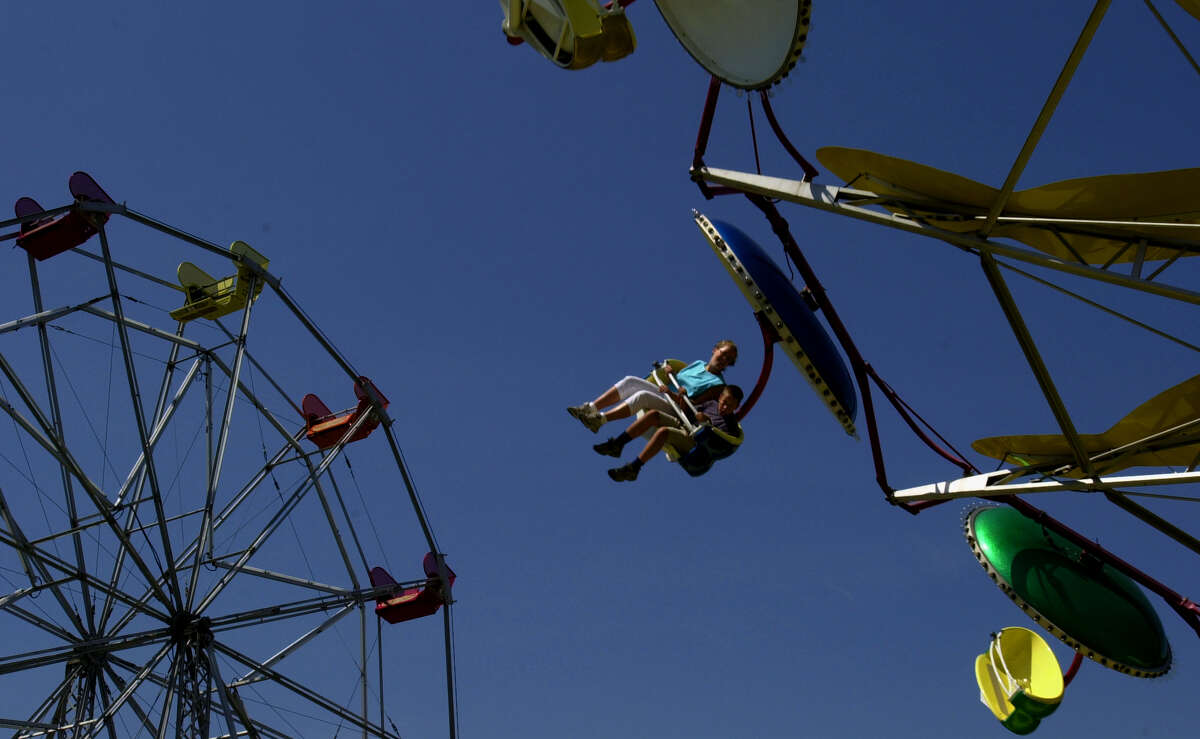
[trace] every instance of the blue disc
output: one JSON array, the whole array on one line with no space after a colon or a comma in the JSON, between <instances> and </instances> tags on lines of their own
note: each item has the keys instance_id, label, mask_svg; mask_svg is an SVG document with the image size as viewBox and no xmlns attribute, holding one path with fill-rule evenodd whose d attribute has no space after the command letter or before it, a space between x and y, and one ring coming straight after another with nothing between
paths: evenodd
<instances>
[{"instance_id":1,"label":"blue disc","mask_svg":"<svg viewBox=\"0 0 1200 739\"><path fill-rule=\"evenodd\" d=\"M851 374L837 347L812 309L798 290L764 250L744 232L725 222L710 220L701 214L693 213L697 224L754 310L764 314L781 338L780 344L848 434L855 435L854 423L857 410L857 397Z\"/></svg>"}]
</instances>

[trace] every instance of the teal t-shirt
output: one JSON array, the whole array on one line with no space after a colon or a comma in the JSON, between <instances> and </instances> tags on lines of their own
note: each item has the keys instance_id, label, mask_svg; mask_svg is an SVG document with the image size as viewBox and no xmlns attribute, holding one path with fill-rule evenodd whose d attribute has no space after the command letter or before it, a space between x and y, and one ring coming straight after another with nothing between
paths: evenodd
<instances>
[{"instance_id":1,"label":"teal t-shirt","mask_svg":"<svg viewBox=\"0 0 1200 739\"><path fill-rule=\"evenodd\" d=\"M711 388L721 386L725 384L722 376L707 371L707 362L703 360L697 360L677 372L676 379L689 397L693 397Z\"/></svg>"}]
</instances>

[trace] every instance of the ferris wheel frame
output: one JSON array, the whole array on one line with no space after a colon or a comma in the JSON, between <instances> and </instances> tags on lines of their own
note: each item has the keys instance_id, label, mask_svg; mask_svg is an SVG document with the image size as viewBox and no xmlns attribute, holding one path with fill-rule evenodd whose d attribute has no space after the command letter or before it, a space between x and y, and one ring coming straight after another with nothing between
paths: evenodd
<instances>
[{"instance_id":1,"label":"ferris wheel frame","mask_svg":"<svg viewBox=\"0 0 1200 739\"><path fill-rule=\"evenodd\" d=\"M34 253L28 255L34 312L0 325L0 337L27 328L37 333L46 401L0 351L0 375L18 398L0 397L0 413L59 470L68 525L30 537L0 488L0 545L11 552L30 582L0 597L0 610L60 645L0 656L0 676L65 664L64 676L26 718L0 717L0 725L22 737L69 731L79 736L114 736L129 729L114 718L122 712L147 736L209 736L210 727L224 726L219 735L290 736L248 710L238 688L269 682L362 736L395 737L380 688L377 720L371 716L368 642L369 606L374 600L377 611L407 594L429 591L441 600L449 736L457 734L451 626L452 574L437 544L398 443L383 399L259 261L168 225L118 203L79 199L75 203L0 222L0 230L23 229L4 238L21 238L28 223L71 217L93 225L101 251L72 250L101 263L108 291L96 297L52 308L45 307ZM301 410L250 353L247 343L254 296L235 311L239 327L233 331L213 320L220 333L214 347L185 335L186 319L172 332L126 315L127 298L118 285L118 273L182 292L185 288L113 259L105 222L116 215L233 263L255 297L265 285L323 353L362 390L364 411L346 419L343 432L314 451L301 446L309 429L283 420L243 377L251 365L296 411ZM106 487L88 475L64 433L55 362L47 327L76 316L99 319L112 327L128 387L137 456L122 480ZM368 562L330 465L376 424L380 425L432 562L421 580L367 582ZM206 416L203 505L177 516L167 516L155 449L189 395L202 394ZM346 585L325 583L251 563L313 490L345 571ZM358 708L350 709L282 671L280 663L331 629L358 610ZM242 484L217 502L236 407L239 403L249 404L259 420L280 436L280 445ZM307 618L311 625L264 659L222 637L257 625ZM131 334L154 338L170 347L151 413L146 413ZM305 595L242 609L209 610L235 581L248 578ZM266 523L236 523L245 548L218 556L213 538L253 497ZM255 493L282 467L301 470L288 493L263 507ZM80 542L93 531L110 536L119 553L85 554ZM53 619L23 605L48 592L62 611ZM198 517L200 526L177 547L167 528ZM214 376L226 383L226 395L215 415ZM59 541L73 542L74 556L60 556L48 548ZM383 679L382 627L377 626L378 676ZM142 691L158 689L159 695L147 706ZM217 573L202 584L201 570Z\"/></svg>"}]
</instances>

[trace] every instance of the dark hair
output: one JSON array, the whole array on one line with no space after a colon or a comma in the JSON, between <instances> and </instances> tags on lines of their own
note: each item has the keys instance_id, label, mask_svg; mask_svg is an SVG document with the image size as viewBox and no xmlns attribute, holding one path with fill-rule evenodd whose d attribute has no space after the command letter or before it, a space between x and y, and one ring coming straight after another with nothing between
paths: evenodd
<instances>
[{"instance_id":1,"label":"dark hair","mask_svg":"<svg viewBox=\"0 0 1200 739\"><path fill-rule=\"evenodd\" d=\"M738 385L728 384L722 387L722 391L729 391L735 398L738 402L740 404L744 397L743 391Z\"/></svg>"}]
</instances>

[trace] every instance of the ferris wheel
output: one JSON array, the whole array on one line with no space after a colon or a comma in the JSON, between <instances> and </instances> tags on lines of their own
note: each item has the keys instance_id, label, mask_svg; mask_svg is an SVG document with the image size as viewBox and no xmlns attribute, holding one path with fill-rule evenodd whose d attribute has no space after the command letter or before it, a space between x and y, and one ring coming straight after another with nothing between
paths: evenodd
<instances>
[{"instance_id":1,"label":"ferris wheel","mask_svg":"<svg viewBox=\"0 0 1200 739\"><path fill-rule=\"evenodd\" d=\"M25 290L7 294L0 326L0 580L0 620L5 636L0 662L0 725L19 737L399 736L407 732L456 734L450 607L454 574L440 551L391 426L384 389L358 372L280 284L267 257L241 240L224 247L181 231L113 201L90 176L79 171L69 179L73 202L47 210L27 196L16 202L16 218L0 223L0 234L20 247L7 254L9 276L25 272Z\"/></svg>"}]
</instances>

